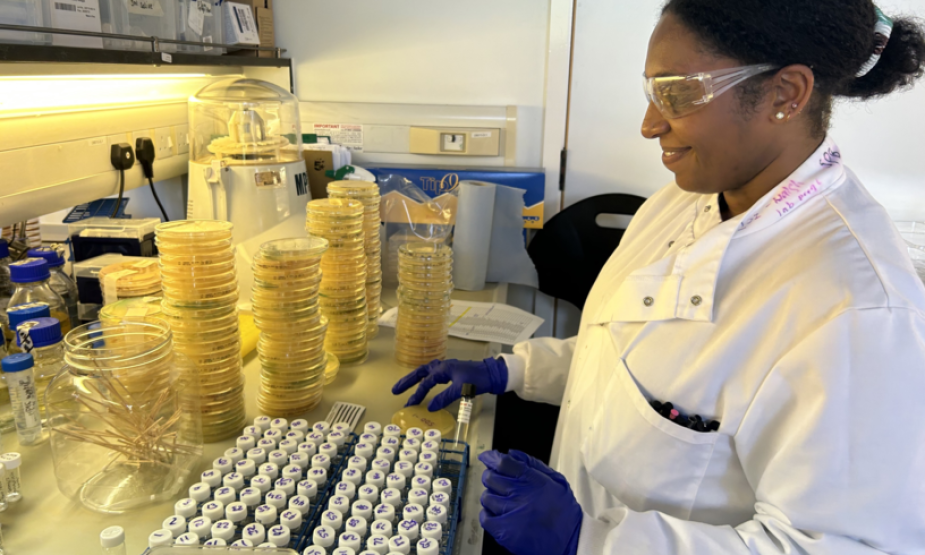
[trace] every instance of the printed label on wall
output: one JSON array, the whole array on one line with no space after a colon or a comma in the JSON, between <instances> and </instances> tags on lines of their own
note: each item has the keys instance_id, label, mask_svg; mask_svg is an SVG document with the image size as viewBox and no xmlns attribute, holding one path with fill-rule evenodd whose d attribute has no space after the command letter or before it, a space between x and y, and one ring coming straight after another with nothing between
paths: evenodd
<instances>
[{"instance_id":1,"label":"printed label on wall","mask_svg":"<svg viewBox=\"0 0 925 555\"><path fill-rule=\"evenodd\" d=\"M130 14L140 15L152 17L164 17L164 11L159 0L127 0L127 7Z\"/></svg>"},{"instance_id":2,"label":"printed label on wall","mask_svg":"<svg viewBox=\"0 0 925 555\"><path fill-rule=\"evenodd\" d=\"M50 3L51 13L51 26L61 29L67 29L92 32L101 32L101 25L99 0L55 0ZM53 38L53 44L57 46L69 46L95 48L103 48L102 38L96 37L86 37L71 35L55 34Z\"/></svg>"},{"instance_id":3,"label":"printed label on wall","mask_svg":"<svg viewBox=\"0 0 925 555\"><path fill-rule=\"evenodd\" d=\"M363 152L364 141L362 124L323 124L315 123L313 133L320 136L329 136L331 139L331 143L343 146L355 152Z\"/></svg>"}]
</instances>

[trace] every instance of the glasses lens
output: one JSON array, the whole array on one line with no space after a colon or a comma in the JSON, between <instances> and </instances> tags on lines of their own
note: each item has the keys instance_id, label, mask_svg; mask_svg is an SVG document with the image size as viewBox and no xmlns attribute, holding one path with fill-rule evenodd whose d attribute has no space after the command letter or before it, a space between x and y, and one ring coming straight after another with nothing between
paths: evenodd
<instances>
[{"instance_id":1,"label":"glasses lens","mask_svg":"<svg viewBox=\"0 0 925 555\"><path fill-rule=\"evenodd\" d=\"M698 79L693 79L686 77L681 76L677 77L665 77L651 79L651 99L663 115L670 119L682 117L694 112L703 106L706 94L703 82Z\"/></svg>"}]
</instances>

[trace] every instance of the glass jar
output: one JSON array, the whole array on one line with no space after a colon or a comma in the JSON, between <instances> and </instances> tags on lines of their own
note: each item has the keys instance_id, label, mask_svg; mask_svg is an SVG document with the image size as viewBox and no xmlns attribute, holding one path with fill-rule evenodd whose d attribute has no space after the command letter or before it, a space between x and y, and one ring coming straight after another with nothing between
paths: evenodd
<instances>
[{"instance_id":1,"label":"glass jar","mask_svg":"<svg viewBox=\"0 0 925 555\"><path fill-rule=\"evenodd\" d=\"M21 350L31 352L34 360L34 377L40 415L43 420L47 418L44 394L51 380L64 368L64 345L59 321L50 317L43 317L22 322L17 328L17 345ZM27 332L32 346L25 350L22 340L23 335Z\"/></svg>"},{"instance_id":2,"label":"glass jar","mask_svg":"<svg viewBox=\"0 0 925 555\"><path fill-rule=\"evenodd\" d=\"M12 336L6 311L10 301L12 292L10 277L10 270L9 266L11 261L9 253L8 242L4 239L0 239L0 327L2 327L3 337L7 343L12 340Z\"/></svg>"},{"instance_id":3,"label":"glass jar","mask_svg":"<svg viewBox=\"0 0 925 555\"><path fill-rule=\"evenodd\" d=\"M65 366L45 391L53 459L58 486L62 493L94 511L117 513L171 499L180 491L198 465L202 451L202 432L199 408L186 399L181 403L181 381L177 368L189 366L174 350L170 327L164 322L122 322L115 325L87 324L74 329L65 336ZM187 379L182 386L183 394L187 394L198 385Z\"/></svg>"},{"instance_id":4,"label":"glass jar","mask_svg":"<svg viewBox=\"0 0 925 555\"><path fill-rule=\"evenodd\" d=\"M13 333L22 322L37 318L50 317L50 311L47 303L39 302L7 307L6 312ZM9 432L15 429L10 397L5 376L0 375L0 432ZM18 346L14 335L7 349L7 354L14 354L23 352Z\"/></svg>"},{"instance_id":5,"label":"glass jar","mask_svg":"<svg viewBox=\"0 0 925 555\"><path fill-rule=\"evenodd\" d=\"M65 258L62 252L53 247L41 247L28 250L28 256L45 260L49 267L50 273L49 286L64 299L71 327L75 327L80 324L77 312L78 294L77 286L74 280L64 272Z\"/></svg>"},{"instance_id":6,"label":"glass jar","mask_svg":"<svg viewBox=\"0 0 925 555\"><path fill-rule=\"evenodd\" d=\"M65 300L50 287L50 271L47 263L44 259L34 258L27 258L10 264L11 280L14 285L14 291L9 302L11 306L35 302L47 302L52 317L58 319L61 324L62 333L66 334L71 328Z\"/></svg>"}]
</instances>

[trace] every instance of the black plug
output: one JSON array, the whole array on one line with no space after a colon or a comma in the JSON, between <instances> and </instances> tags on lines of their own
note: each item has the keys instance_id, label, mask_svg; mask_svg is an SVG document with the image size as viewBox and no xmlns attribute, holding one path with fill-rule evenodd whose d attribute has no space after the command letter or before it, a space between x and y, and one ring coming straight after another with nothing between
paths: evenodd
<instances>
[{"instance_id":1,"label":"black plug","mask_svg":"<svg viewBox=\"0 0 925 555\"><path fill-rule=\"evenodd\" d=\"M135 161L135 155L130 145L126 143L120 143L111 145L111 163L115 169L124 171L132 168Z\"/></svg>"},{"instance_id":2,"label":"black plug","mask_svg":"<svg viewBox=\"0 0 925 555\"><path fill-rule=\"evenodd\" d=\"M145 178L149 179L153 179L154 174L153 165L156 155L155 148L153 142L150 138L138 138L136 141L135 151L137 160L142 166Z\"/></svg>"}]
</instances>

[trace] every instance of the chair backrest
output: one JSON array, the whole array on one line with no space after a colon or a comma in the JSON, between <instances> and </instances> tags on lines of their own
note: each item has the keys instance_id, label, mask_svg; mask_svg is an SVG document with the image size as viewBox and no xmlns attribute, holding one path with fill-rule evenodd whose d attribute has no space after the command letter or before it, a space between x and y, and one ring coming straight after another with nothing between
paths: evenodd
<instances>
[{"instance_id":1,"label":"chair backrest","mask_svg":"<svg viewBox=\"0 0 925 555\"><path fill-rule=\"evenodd\" d=\"M596 219L603 214L633 216L646 200L638 196L623 194L607 194L587 198L557 214L535 235L528 248L528 252L536 267L539 279L539 290L548 295L569 301L581 310L589 293L602 268L620 243L625 230L599 226Z\"/></svg>"}]
</instances>

